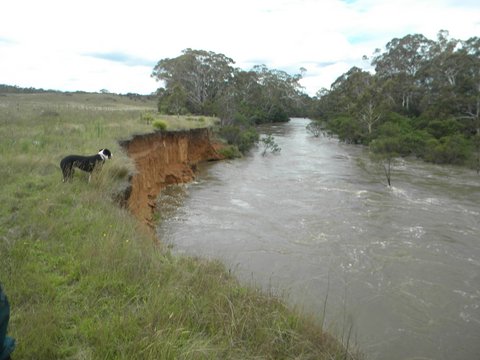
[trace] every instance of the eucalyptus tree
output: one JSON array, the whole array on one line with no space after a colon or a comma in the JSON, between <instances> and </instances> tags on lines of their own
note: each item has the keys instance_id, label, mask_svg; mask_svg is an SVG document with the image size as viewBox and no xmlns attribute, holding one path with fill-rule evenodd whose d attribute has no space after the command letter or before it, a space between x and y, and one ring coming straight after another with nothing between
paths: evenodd
<instances>
[{"instance_id":1,"label":"eucalyptus tree","mask_svg":"<svg viewBox=\"0 0 480 360\"><path fill-rule=\"evenodd\" d=\"M464 100L461 106L462 117L471 121L470 129L478 136L480 136L480 37L473 37L462 43L462 47L459 51L463 59L464 66L462 74L463 88L462 98Z\"/></svg>"},{"instance_id":2,"label":"eucalyptus tree","mask_svg":"<svg viewBox=\"0 0 480 360\"><path fill-rule=\"evenodd\" d=\"M478 169L480 164L480 37L473 37L465 41L450 38L448 31L443 30L438 33L436 41L432 41L419 34L391 40L386 46L384 51L377 49L371 62L375 67L375 73L371 74L355 67L338 77L329 90L324 89L318 93L316 102L318 109L314 110L328 125L329 130L337 134L340 140L351 143L371 143L371 151L387 161L386 172L389 181L392 155L397 153L401 156L414 155L436 163L449 163L464 164L468 162ZM392 131L381 133L389 127L400 126L401 131L393 135Z\"/></svg>"},{"instance_id":3,"label":"eucalyptus tree","mask_svg":"<svg viewBox=\"0 0 480 360\"><path fill-rule=\"evenodd\" d=\"M329 94L333 99L332 105L336 108L336 113L345 114L351 114L355 104L356 99L363 93L366 79L369 74L357 67L353 67L339 77L332 84Z\"/></svg>"},{"instance_id":4,"label":"eucalyptus tree","mask_svg":"<svg viewBox=\"0 0 480 360\"><path fill-rule=\"evenodd\" d=\"M158 110L162 113L180 115L188 113L187 104L187 96L185 90L180 85L176 84L166 89L162 88L157 91L159 97L158 104Z\"/></svg>"},{"instance_id":5,"label":"eucalyptus tree","mask_svg":"<svg viewBox=\"0 0 480 360\"><path fill-rule=\"evenodd\" d=\"M303 75L299 74L291 75L284 71L275 69L271 70L264 65L255 65L252 70L255 75L257 84L260 85L260 115L255 122L277 122L288 121L290 116L294 114L297 109L301 106L301 88L300 81Z\"/></svg>"},{"instance_id":6,"label":"eucalyptus tree","mask_svg":"<svg viewBox=\"0 0 480 360\"><path fill-rule=\"evenodd\" d=\"M289 117L300 111L305 112L303 103L305 98L300 83L304 69L301 69L301 74L292 75L280 70L272 70L263 65L255 65L251 71L244 71L233 67L234 61L226 56L209 51L186 49L176 58L168 58L160 60L153 69L152 75L155 79L164 83L165 89L160 95L159 108L164 109L181 108L193 113L210 114L219 115L223 118L232 119L237 112L257 123L280 121L288 121ZM179 106L183 100L184 106Z\"/></svg>"},{"instance_id":7,"label":"eucalyptus tree","mask_svg":"<svg viewBox=\"0 0 480 360\"><path fill-rule=\"evenodd\" d=\"M384 87L384 94L390 98L397 107L397 111L401 111L408 114L415 113L415 102L418 102L419 92L417 77L418 73L428 59L433 42L420 34L408 35L400 39L396 38L387 43L385 52L381 53L380 49L376 50L371 64L375 67L376 75L386 83Z\"/></svg>"},{"instance_id":8,"label":"eucalyptus tree","mask_svg":"<svg viewBox=\"0 0 480 360\"><path fill-rule=\"evenodd\" d=\"M438 33L438 40L431 49L430 61L425 65L420 77L424 92L424 98L422 102L422 110L424 114L433 119L457 119L463 123L468 132L475 134L480 134L480 38L474 37L464 41L449 39L447 30Z\"/></svg>"},{"instance_id":9,"label":"eucalyptus tree","mask_svg":"<svg viewBox=\"0 0 480 360\"><path fill-rule=\"evenodd\" d=\"M234 77L228 92L232 101L227 118L228 116L231 120L236 114L241 114L247 119L253 122L255 118L264 106L262 103L264 98L262 86L258 79L258 75L254 70L246 71L239 69L235 69Z\"/></svg>"},{"instance_id":10,"label":"eucalyptus tree","mask_svg":"<svg viewBox=\"0 0 480 360\"><path fill-rule=\"evenodd\" d=\"M319 105L328 130L338 135L339 139L348 143L360 143L362 138L359 124L352 116L352 112L355 105L355 101L362 91L362 88L357 80L362 77L362 70L357 67L352 67L349 71L341 75L331 86L330 90L323 90L316 95L319 97Z\"/></svg>"},{"instance_id":11,"label":"eucalyptus tree","mask_svg":"<svg viewBox=\"0 0 480 360\"><path fill-rule=\"evenodd\" d=\"M160 60L154 68L151 76L157 80L164 82L167 93L170 97L174 88L178 94L184 93L185 98L185 107L190 111L194 113L212 114L215 110L217 101L228 87L233 75L234 69L233 67L234 61L222 54L218 54L210 51L198 50L188 49L182 50L182 55L172 59L168 58Z\"/></svg>"},{"instance_id":12,"label":"eucalyptus tree","mask_svg":"<svg viewBox=\"0 0 480 360\"><path fill-rule=\"evenodd\" d=\"M353 143L361 143L368 142L374 130L381 122L386 111L386 100L382 93L381 82L373 75L356 67L354 67L341 76L333 83L330 91L322 96L321 100L326 108L325 113L330 117L329 122L334 131L339 133L341 139Z\"/></svg>"},{"instance_id":13,"label":"eucalyptus tree","mask_svg":"<svg viewBox=\"0 0 480 360\"><path fill-rule=\"evenodd\" d=\"M311 117L317 119L321 119L327 121L333 117L336 114L338 107L335 106L334 102L335 100L329 89L323 88L319 89L313 98L313 103L311 113Z\"/></svg>"},{"instance_id":14,"label":"eucalyptus tree","mask_svg":"<svg viewBox=\"0 0 480 360\"><path fill-rule=\"evenodd\" d=\"M366 131L367 135L367 142L370 138L374 130L385 120L386 116L391 111L391 103L388 98L384 96L385 89L383 88L384 83L377 77L364 72L362 81L363 85L363 92L358 97L355 103L354 116L361 124L363 131Z\"/></svg>"},{"instance_id":15,"label":"eucalyptus tree","mask_svg":"<svg viewBox=\"0 0 480 360\"><path fill-rule=\"evenodd\" d=\"M455 39L449 39L448 31L442 30L437 34L437 40L430 48L429 61L425 63L419 73L419 81L423 90L423 98L421 102L421 111L430 118L435 119L444 119L453 115L456 111L455 97L458 90L459 78L463 66L461 56L457 50L461 42Z\"/></svg>"}]
</instances>

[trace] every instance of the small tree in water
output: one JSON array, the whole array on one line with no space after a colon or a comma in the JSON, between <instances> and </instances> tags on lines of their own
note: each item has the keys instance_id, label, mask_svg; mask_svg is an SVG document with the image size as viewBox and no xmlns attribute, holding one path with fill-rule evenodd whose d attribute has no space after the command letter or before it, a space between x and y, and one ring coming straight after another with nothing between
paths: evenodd
<instances>
[{"instance_id":1,"label":"small tree in water","mask_svg":"<svg viewBox=\"0 0 480 360\"><path fill-rule=\"evenodd\" d=\"M387 180L388 186L391 186L391 180L392 168L395 160L399 155L399 139L395 137L382 137L375 140L370 143L370 148L372 157L383 165L384 172Z\"/></svg>"},{"instance_id":2,"label":"small tree in water","mask_svg":"<svg viewBox=\"0 0 480 360\"><path fill-rule=\"evenodd\" d=\"M262 138L261 139L264 149L263 148L262 156L265 156L268 150L269 152L269 150L273 153L275 153L281 151L281 149L275 141L274 137L271 135L269 135Z\"/></svg>"},{"instance_id":3,"label":"small tree in water","mask_svg":"<svg viewBox=\"0 0 480 360\"><path fill-rule=\"evenodd\" d=\"M316 121L313 121L307 125L306 128L307 132L315 137L319 137L323 130L321 125L320 122Z\"/></svg>"},{"instance_id":4,"label":"small tree in water","mask_svg":"<svg viewBox=\"0 0 480 360\"><path fill-rule=\"evenodd\" d=\"M480 133L477 133L474 138L473 141L475 152L475 163L474 168L476 168L477 175L478 174L480 174Z\"/></svg>"},{"instance_id":5,"label":"small tree in water","mask_svg":"<svg viewBox=\"0 0 480 360\"><path fill-rule=\"evenodd\" d=\"M385 175L389 186L391 186L391 181L392 169L397 157L418 154L424 144L424 140L421 133L412 133L411 129L408 123L404 121L399 121L395 122L388 122L379 127L379 136L369 144L372 157L382 163Z\"/></svg>"}]
</instances>

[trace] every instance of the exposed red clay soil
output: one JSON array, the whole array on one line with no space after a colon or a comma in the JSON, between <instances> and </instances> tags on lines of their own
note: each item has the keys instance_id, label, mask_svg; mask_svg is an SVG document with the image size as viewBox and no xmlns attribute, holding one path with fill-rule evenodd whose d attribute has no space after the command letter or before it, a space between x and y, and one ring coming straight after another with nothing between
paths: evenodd
<instances>
[{"instance_id":1,"label":"exposed red clay soil","mask_svg":"<svg viewBox=\"0 0 480 360\"><path fill-rule=\"evenodd\" d=\"M159 132L142 135L137 135L127 141L123 141L121 144L128 154L134 161L136 168L136 172L131 179L131 190L126 201L127 206L140 221L152 226L152 217L158 195L167 185L191 182L195 177L196 165L203 161L218 160L222 158L217 151L218 146L211 141L209 129L194 129L185 131Z\"/></svg>"}]
</instances>

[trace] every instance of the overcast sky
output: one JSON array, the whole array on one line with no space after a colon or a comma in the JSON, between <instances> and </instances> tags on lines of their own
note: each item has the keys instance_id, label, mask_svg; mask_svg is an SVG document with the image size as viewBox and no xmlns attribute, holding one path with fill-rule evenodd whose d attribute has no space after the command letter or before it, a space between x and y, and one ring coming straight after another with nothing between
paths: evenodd
<instances>
[{"instance_id":1,"label":"overcast sky","mask_svg":"<svg viewBox=\"0 0 480 360\"><path fill-rule=\"evenodd\" d=\"M152 94L159 85L150 75L154 66L160 59L178 57L185 48L206 50L221 53L233 59L237 67L247 70L258 64L264 64L271 69L279 69L295 75L302 66L307 70L301 82L308 94L313 95L322 87L328 88L335 79L353 66L368 68L368 61L362 61L362 55L371 55L376 48L383 49L392 38L419 33L433 40L440 29L448 30L452 38L465 40L473 36L480 36L480 0L268 0L155 0L114 0L5 0L0 7L0 84L68 91L99 91L103 89L118 93Z\"/></svg>"}]
</instances>

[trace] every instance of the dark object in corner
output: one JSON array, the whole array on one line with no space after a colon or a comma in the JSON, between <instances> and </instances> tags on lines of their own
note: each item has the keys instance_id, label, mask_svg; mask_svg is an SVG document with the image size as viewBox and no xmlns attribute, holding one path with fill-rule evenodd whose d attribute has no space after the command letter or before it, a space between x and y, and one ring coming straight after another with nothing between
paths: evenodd
<instances>
[{"instance_id":1,"label":"dark object in corner","mask_svg":"<svg viewBox=\"0 0 480 360\"><path fill-rule=\"evenodd\" d=\"M15 347L15 340L7 335L7 330L9 319L10 313L10 309L8 301L6 296L3 291L3 290L0 284L0 360L6 360L10 359L10 355L13 351Z\"/></svg>"}]
</instances>

